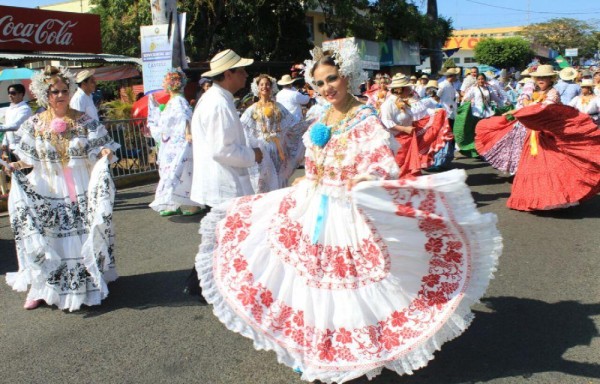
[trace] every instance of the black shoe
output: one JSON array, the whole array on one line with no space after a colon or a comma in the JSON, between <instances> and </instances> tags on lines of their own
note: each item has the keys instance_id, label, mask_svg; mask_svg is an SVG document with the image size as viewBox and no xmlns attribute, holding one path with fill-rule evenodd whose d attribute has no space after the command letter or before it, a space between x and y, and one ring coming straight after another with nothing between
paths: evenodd
<instances>
[{"instance_id":1,"label":"black shoe","mask_svg":"<svg viewBox=\"0 0 600 384\"><path fill-rule=\"evenodd\" d=\"M198 296L201 303L208 304L202 295L202 291L199 284L199 281L196 269L194 268L191 272L186 281L186 285L183 291L186 294L192 296Z\"/></svg>"}]
</instances>

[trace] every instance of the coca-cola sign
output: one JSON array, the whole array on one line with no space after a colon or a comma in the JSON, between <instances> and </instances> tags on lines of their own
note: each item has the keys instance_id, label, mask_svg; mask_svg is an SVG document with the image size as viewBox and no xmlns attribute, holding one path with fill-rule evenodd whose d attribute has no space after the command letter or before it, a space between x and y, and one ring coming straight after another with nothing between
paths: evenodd
<instances>
[{"instance_id":1,"label":"coca-cola sign","mask_svg":"<svg viewBox=\"0 0 600 384\"><path fill-rule=\"evenodd\" d=\"M61 52L94 53L101 53L100 17L96 15L65 12L47 11L35 9L0 6L0 50L7 51L26 51L31 52L38 51Z\"/></svg>"}]
</instances>

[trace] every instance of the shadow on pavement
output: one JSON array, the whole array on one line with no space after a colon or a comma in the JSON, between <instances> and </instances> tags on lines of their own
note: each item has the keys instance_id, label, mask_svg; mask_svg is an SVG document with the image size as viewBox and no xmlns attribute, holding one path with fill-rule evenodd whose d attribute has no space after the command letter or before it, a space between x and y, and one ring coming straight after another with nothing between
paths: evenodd
<instances>
[{"instance_id":1,"label":"shadow on pavement","mask_svg":"<svg viewBox=\"0 0 600 384\"><path fill-rule=\"evenodd\" d=\"M512 179L506 176L501 176L495 173L469 173L467 179L466 183L470 186L488 186L493 185L510 183Z\"/></svg>"},{"instance_id":2,"label":"shadow on pavement","mask_svg":"<svg viewBox=\"0 0 600 384\"><path fill-rule=\"evenodd\" d=\"M15 243L13 239L0 239L0 275L4 275L8 272L16 272L18 269L18 265L15 246Z\"/></svg>"},{"instance_id":3,"label":"shadow on pavement","mask_svg":"<svg viewBox=\"0 0 600 384\"><path fill-rule=\"evenodd\" d=\"M600 195L597 195L591 199L581 202L579 205L563 209L559 209L544 211L535 211L531 213L541 217L550 217L558 219L572 219L595 218L600 218Z\"/></svg>"},{"instance_id":4,"label":"shadow on pavement","mask_svg":"<svg viewBox=\"0 0 600 384\"><path fill-rule=\"evenodd\" d=\"M169 307L198 306L202 305L197 296L192 296L182 293L190 270L185 270L158 272L120 277L114 282L109 284L109 295L100 306L88 307L82 307L81 311L74 314L83 314L85 318L99 316L123 308L129 308L141 310L157 307Z\"/></svg>"},{"instance_id":5,"label":"shadow on pavement","mask_svg":"<svg viewBox=\"0 0 600 384\"><path fill-rule=\"evenodd\" d=\"M584 304L574 301L565 301L554 303L547 303L542 301L512 297L493 297L482 300L489 311L475 311L476 316L470 328L457 339L444 345L441 351L436 352L434 360L426 367L416 371L414 375L401 377L388 370L370 382L365 377L349 382L353 384L441 384L461 384L485 382L494 379L509 377L520 377L527 378L537 373L548 372L559 372L591 379L600 379L600 364L570 361L563 358L563 354L573 347L590 345L592 339L599 335L592 316L600 315L600 304Z\"/></svg>"},{"instance_id":6,"label":"shadow on pavement","mask_svg":"<svg viewBox=\"0 0 600 384\"><path fill-rule=\"evenodd\" d=\"M134 210L141 209L150 209L149 204L145 202L143 203L122 203L127 201L128 200L123 200L123 202L115 201L114 208L113 206L113 211L117 212L118 211Z\"/></svg>"},{"instance_id":7,"label":"shadow on pavement","mask_svg":"<svg viewBox=\"0 0 600 384\"><path fill-rule=\"evenodd\" d=\"M475 201L478 208L484 206L488 205L492 202L502 199L506 199L510 196L510 192L503 192L499 193L487 194L471 191L471 193Z\"/></svg>"}]
</instances>

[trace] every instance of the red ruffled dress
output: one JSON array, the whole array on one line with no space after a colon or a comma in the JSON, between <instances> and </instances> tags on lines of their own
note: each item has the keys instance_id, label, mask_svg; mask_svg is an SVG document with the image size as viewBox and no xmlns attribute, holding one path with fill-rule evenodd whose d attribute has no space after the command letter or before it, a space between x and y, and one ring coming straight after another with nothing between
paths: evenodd
<instances>
[{"instance_id":1,"label":"red ruffled dress","mask_svg":"<svg viewBox=\"0 0 600 384\"><path fill-rule=\"evenodd\" d=\"M509 208L523 211L546 210L571 206L600 192L600 131L589 115L581 113L575 108L558 104L535 104L517 111L514 115L528 130L517 172L513 183L511 195L507 202Z\"/></svg>"}]
</instances>

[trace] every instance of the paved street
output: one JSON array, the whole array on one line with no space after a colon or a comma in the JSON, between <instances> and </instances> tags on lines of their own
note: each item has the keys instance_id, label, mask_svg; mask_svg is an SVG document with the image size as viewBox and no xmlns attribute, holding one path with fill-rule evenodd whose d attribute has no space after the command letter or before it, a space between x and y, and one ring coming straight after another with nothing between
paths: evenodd
<instances>
[{"instance_id":1,"label":"paved street","mask_svg":"<svg viewBox=\"0 0 600 384\"><path fill-rule=\"evenodd\" d=\"M70 314L47 306L31 311L22 310L25 294L14 292L4 283L4 273L18 269L8 217L0 217L0 383L194 383L219 384L256 383L275 384L301 383L297 374L277 363L274 353L254 350L250 341L227 330L214 316L211 309L181 292L192 265L199 241L198 228L199 217L162 218L148 207L155 185L148 185L119 191L115 207L117 239L117 262L121 278L110 285L110 296L101 305ZM497 273L482 304L476 307L476 318L470 328L459 338L446 344L429 365L412 376L400 377L387 371L371 382L377 384L537 383L600 383L600 196L569 210L533 214L507 210L505 203L510 191L510 179L502 176L479 160L461 159L454 164L467 170L474 197L482 212L496 212L505 247ZM352 384L367 383L363 377Z\"/></svg>"}]
</instances>

